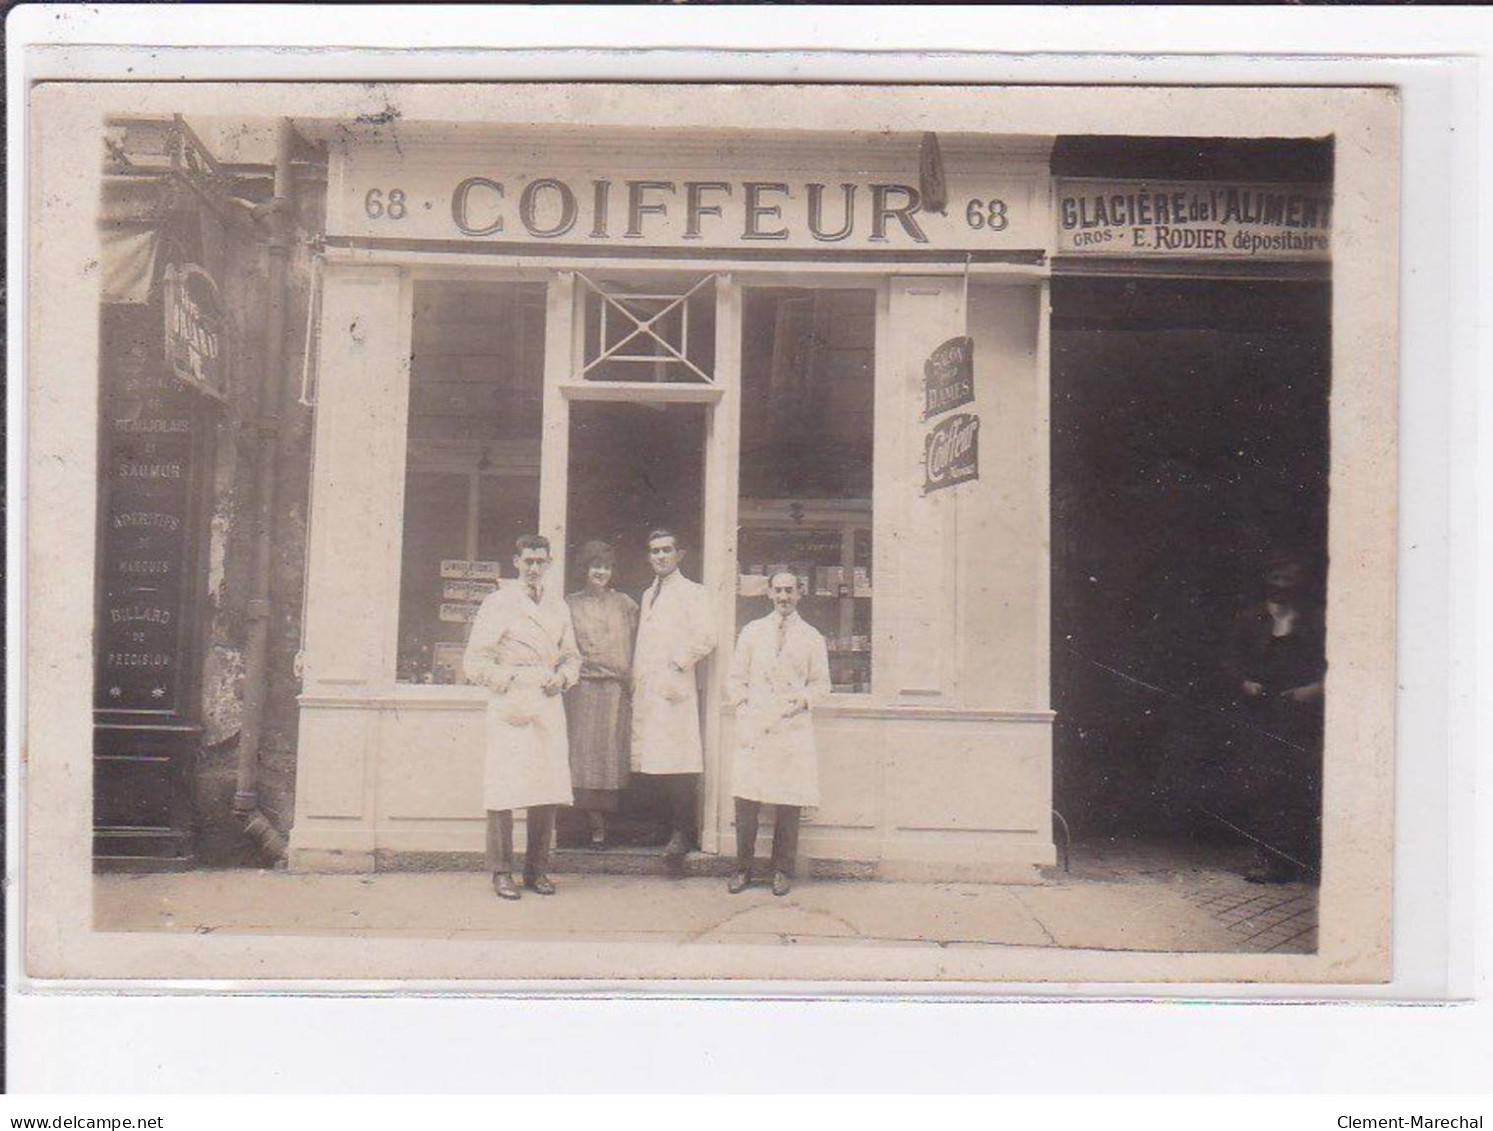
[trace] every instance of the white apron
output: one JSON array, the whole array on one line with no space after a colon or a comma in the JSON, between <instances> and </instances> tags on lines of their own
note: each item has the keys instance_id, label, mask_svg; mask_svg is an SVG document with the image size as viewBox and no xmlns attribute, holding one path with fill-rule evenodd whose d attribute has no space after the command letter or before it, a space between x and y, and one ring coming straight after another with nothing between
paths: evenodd
<instances>
[{"instance_id":1,"label":"white apron","mask_svg":"<svg viewBox=\"0 0 1493 1131\"><path fill-rule=\"evenodd\" d=\"M562 695L545 695L541 686L552 673L559 673L568 689L579 677L580 659L569 611L563 600L546 593L536 605L520 584L509 583L485 599L474 622L464 657L464 670L469 681L487 687L484 807L489 810L510 810L539 805L572 803L568 743Z\"/></svg>"},{"instance_id":2,"label":"white apron","mask_svg":"<svg viewBox=\"0 0 1493 1131\"><path fill-rule=\"evenodd\" d=\"M653 586L643 592L633 670L631 769L636 772L662 774L702 772L704 767L695 666L716 647L716 634L706 588L683 577L677 570L659 588L655 600Z\"/></svg>"},{"instance_id":3,"label":"white apron","mask_svg":"<svg viewBox=\"0 0 1493 1131\"><path fill-rule=\"evenodd\" d=\"M812 807L819 805L817 754L811 711L832 689L826 644L822 635L795 614L786 623L782 649L778 650L778 614L774 612L744 627L739 637L728 682L728 699L737 705L732 783L734 796L766 803ZM796 699L806 700L809 709L794 709Z\"/></svg>"}]
</instances>

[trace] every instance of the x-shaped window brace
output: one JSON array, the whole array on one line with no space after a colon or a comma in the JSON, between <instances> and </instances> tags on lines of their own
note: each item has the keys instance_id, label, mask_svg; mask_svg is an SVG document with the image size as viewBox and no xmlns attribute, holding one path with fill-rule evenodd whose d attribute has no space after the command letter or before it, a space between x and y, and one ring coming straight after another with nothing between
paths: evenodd
<instances>
[{"instance_id":1,"label":"x-shaped window brace","mask_svg":"<svg viewBox=\"0 0 1493 1131\"><path fill-rule=\"evenodd\" d=\"M714 281L715 275L706 275L681 295L638 294L621 296L626 299L652 301L667 301L666 305L650 317L640 318L615 297L583 273L576 271L576 276L608 304L620 311L633 325L633 329L612 346L606 347L606 304L602 307L600 340L603 350L582 368L580 375L583 379L594 367L611 358L623 361L677 363L684 365L706 383L714 384L712 378L672 345L654 329L654 325L676 308L682 308L681 344L687 349L688 339L688 301L707 284ZM630 342L644 334L660 345L670 356L645 358L632 355L620 355L619 351Z\"/></svg>"}]
</instances>

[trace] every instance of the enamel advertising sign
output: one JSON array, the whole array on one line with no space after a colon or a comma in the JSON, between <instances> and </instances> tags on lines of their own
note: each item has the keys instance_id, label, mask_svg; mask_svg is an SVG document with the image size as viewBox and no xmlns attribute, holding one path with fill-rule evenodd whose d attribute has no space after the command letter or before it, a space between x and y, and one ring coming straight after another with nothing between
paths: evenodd
<instances>
[{"instance_id":1,"label":"enamel advertising sign","mask_svg":"<svg viewBox=\"0 0 1493 1131\"><path fill-rule=\"evenodd\" d=\"M978 443L979 417L969 413L957 413L942 420L931 429L925 441L925 494L979 479Z\"/></svg>"},{"instance_id":2,"label":"enamel advertising sign","mask_svg":"<svg viewBox=\"0 0 1493 1131\"><path fill-rule=\"evenodd\" d=\"M935 349L924 365L925 420L974 401L973 339L966 335L949 339Z\"/></svg>"}]
</instances>

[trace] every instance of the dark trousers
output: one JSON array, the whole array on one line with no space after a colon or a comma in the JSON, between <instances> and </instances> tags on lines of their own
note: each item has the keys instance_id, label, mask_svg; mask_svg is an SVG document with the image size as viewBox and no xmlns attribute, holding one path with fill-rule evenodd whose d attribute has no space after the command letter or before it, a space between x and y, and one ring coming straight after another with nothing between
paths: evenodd
<instances>
[{"instance_id":1,"label":"dark trousers","mask_svg":"<svg viewBox=\"0 0 1493 1131\"><path fill-rule=\"evenodd\" d=\"M1289 766L1272 776L1257 798L1253 816L1260 844L1262 861L1272 866L1289 865L1311 875L1320 871L1321 853L1321 790L1320 759L1290 751L1283 760Z\"/></svg>"},{"instance_id":2,"label":"dark trousers","mask_svg":"<svg viewBox=\"0 0 1493 1131\"><path fill-rule=\"evenodd\" d=\"M557 809L554 805L530 806L527 811L527 838L524 873L529 878L547 873ZM513 836L513 810L494 811L490 809L487 814L487 839L486 852L488 869L494 873L512 873L514 869Z\"/></svg>"},{"instance_id":3,"label":"dark trousers","mask_svg":"<svg viewBox=\"0 0 1493 1131\"><path fill-rule=\"evenodd\" d=\"M663 791L670 834L682 835L686 841L692 844L696 841L696 816L699 773L657 775Z\"/></svg>"},{"instance_id":4,"label":"dark trousers","mask_svg":"<svg viewBox=\"0 0 1493 1131\"><path fill-rule=\"evenodd\" d=\"M801 814L800 806L775 805L776 814L772 850L772 869L792 876L795 866ZM736 797L735 810L738 870L748 873L752 870L762 802Z\"/></svg>"},{"instance_id":5,"label":"dark trousers","mask_svg":"<svg viewBox=\"0 0 1493 1131\"><path fill-rule=\"evenodd\" d=\"M1322 762L1320 705L1266 704L1256 708L1249 716L1256 727L1246 751L1252 756L1246 779L1245 822L1256 839L1263 865L1315 873L1320 870L1321 850L1320 837Z\"/></svg>"}]
</instances>

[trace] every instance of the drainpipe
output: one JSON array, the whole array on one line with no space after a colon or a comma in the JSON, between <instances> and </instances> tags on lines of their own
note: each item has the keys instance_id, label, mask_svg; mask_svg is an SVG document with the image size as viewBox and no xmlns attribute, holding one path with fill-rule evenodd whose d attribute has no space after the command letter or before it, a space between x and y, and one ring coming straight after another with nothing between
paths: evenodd
<instances>
[{"instance_id":1,"label":"drainpipe","mask_svg":"<svg viewBox=\"0 0 1493 1131\"><path fill-rule=\"evenodd\" d=\"M239 743L234 811L243 821L246 833L255 839L266 854L278 860L286 854L286 839L260 810L257 788L258 767L268 690L267 660L278 468L286 456L281 428L285 382L285 319L288 261L292 247L292 157L295 134L290 118L282 118L278 124L273 199L266 211L268 226L268 302L265 332L263 381L258 405L256 501L252 585L247 607L247 637L245 655L245 705Z\"/></svg>"}]
</instances>

